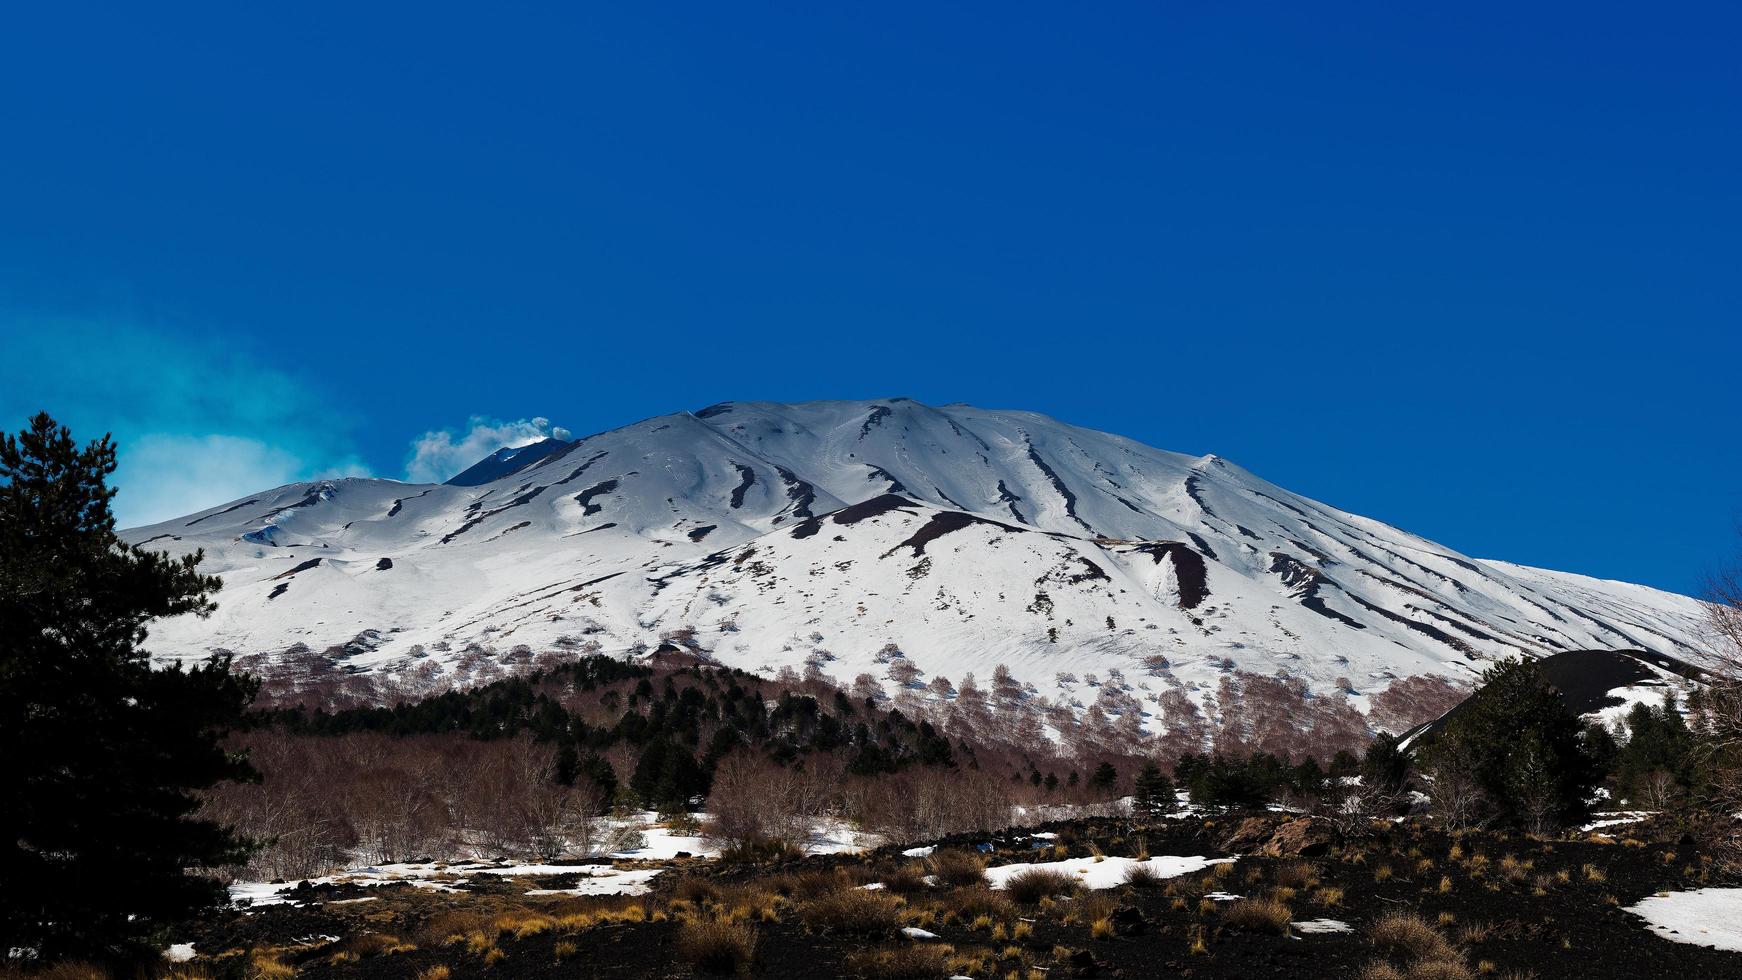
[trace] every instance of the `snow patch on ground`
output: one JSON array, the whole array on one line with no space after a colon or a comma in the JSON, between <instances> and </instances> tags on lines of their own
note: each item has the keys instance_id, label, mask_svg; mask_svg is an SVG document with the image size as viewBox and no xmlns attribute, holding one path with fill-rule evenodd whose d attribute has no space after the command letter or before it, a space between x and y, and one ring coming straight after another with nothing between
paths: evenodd
<instances>
[{"instance_id":1,"label":"snow patch on ground","mask_svg":"<svg viewBox=\"0 0 1742 980\"><path fill-rule=\"evenodd\" d=\"M1742 888L1703 888L1695 891L1668 893L1647 898L1626 910L1645 920L1652 932L1667 940L1742 952Z\"/></svg>"},{"instance_id":2,"label":"snow patch on ground","mask_svg":"<svg viewBox=\"0 0 1742 980\"><path fill-rule=\"evenodd\" d=\"M1304 934L1321 934L1344 933L1352 932L1352 927L1346 922L1333 919L1316 919L1291 922L1291 926L1296 932Z\"/></svg>"},{"instance_id":3,"label":"snow patch on ground","mask_svg":"<svg viewBox=\"0 0 1742 980\"><path fill-rule=\"evenodd\" d=\"M557 895L587 896L608 895L645 895L651 890L650 881L667 869L629 869L595 868L587 879L570 888L528 890L525 894L533 897Z\"/></svg>"},{"instance_id":4,"label":"snow patch on ground","mask_svg":"<svg viewBox=\"0 0 1742 980\"><path fill-rule=\"evenodd\" d=\"M1589 832L1608 827L1639 823L1654 815L1656 811L1616 811L1593 815L1598 818L1580 826L1581 832Z\"/></svg>"},{"instance_id":5,"label":"snow patch on ground","mask_svg":"<svg viewBox=\"0 0 1742 980\"><path fill-rule=\"evenodd\" d=\"M585 880L569 888L531 890L529 895L606 895L610 894L641 895L649 892L648 882L666 868L621 869L608 865L443 863L431 862L376 865L349 870L306 880L309 885L348 884L363 887L398 884L445 892L462 892L464 885L477 875L532 878L571 875L585 876ZM305 882L299 880L273 883L239 883L229 886L231 903L253 907L296 903L290 893ZM339 901L356 902L360 899L346 899Z\"/></svg>"},{"instance_id":6,"label":"snow patch on ground","mask_svg":"<svg viewBox=\"0 0 1742 980\"><path fill-rule=\"evenodd\" d=\"M173 963L182 963L193 959L196 954L194 945L190 943L171 944L165 951L164 958Z\"/></svg>"},{"instance_id":7,"label":"snow patch on ground","mask_svg":"<svg viewBox=\"0 0 1742 980\"><path fill-rule=\"evenodd\" d=\"M1236 858L1208 858L1200 856L1158 856L1142 861L1133 858L1117 857L1096 858L1091 856L1051 862L1007 865L986 869L986 875L993 889L1004 889L1013 876L1030 869L1058 871L1075 876L1084 887L1097 890L1121 886L1131 868L1141 864L1153 871L1158 877L1169 878L1195 872L1214 865L1235 862Z\"/></svg>"}]
</instances>

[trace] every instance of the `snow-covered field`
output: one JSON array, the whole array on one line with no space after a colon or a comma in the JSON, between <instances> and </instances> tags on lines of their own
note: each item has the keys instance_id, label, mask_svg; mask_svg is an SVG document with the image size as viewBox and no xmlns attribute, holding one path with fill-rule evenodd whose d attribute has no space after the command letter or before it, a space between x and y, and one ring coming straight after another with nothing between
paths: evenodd
<instances>
[{"instance_id":1,"label":"snow-covered field","mask_svg":"<svg viewBox=\"0 0 1742 980\"><path fill-rule=\"evenodd\" d=\"M415 676L431 687L479 682L515 647L636 651L683 630L727 665L765 672L812 663L843 681L865 672L888 684L890 643L917 669L916 697L950 697L921 687L933 679L987 678L1002 663L1035 695L1084 708L1110 689L1148 706L1142 726L1155 729L1154 700L1172 687L1197 698L1228 669L1295 675L1322 693L1352 684L1356 705L1396 677L1429 672L1467 681L1490 657L1584 648L1642 648L1685 657L1703 636L1702 608L1694 600L1637 586L1471 558L1392 527L1295 495L1217 456L1181 456L1035 414L893 401L727 404L653 419L492 464L496 479L463 487L353 478L278 487L177 520L124 532L126 540L182 554L201 547L224 582L216 615L155 623L149 646L159 657L196 658L219 646L243 654L342 645L347 668Z\"/></svg>"},{"instance_id":2,"label":"snow-covered field","mask_svg":"<svg viewBox=\"0 0 1742 980\"><path fill-rule=\"evenodd\" d=\"M360 887L401 884L438 891L458 892L475 877L481 875L531 879L565 875L580 875L584 880L573 886L555 889L533 888L526 890L528 895L571 894L575 895L646 894L650 880L666 868L619 868L608 865L442 863L429 862L365 866L307 880L310 885L354 885ZM278 883L241 883L230 886L230 897L233 902L251 907L261 907L295 901L289 894L303 884L302 880Z\"/></svg>"},{"instance_id":3,"label":"snow-covered field","mask_svg":"<svg viewBox=\"0 0 1742 980\"><path fill-rule=\"evenodd\" d=\"M362 865L306 880L311 886L346 884L362 887L399 884L439 891L459 891L477 875L528 879L527 896L647 894L651 880L671 867L658 865L688 857L707 859L719 857L719 848L702 837L676 833L661 823L657 813L648 811L606 821L605 833L631 831L640 838L640 846L614 851L592 859L595 863L525 863L477 860L414 862ZM803 848L806 854L836 854L867 850L884 843L880 836L859 831L843 820L827 818L817 822ZM232 902L258 907L294 901L288 894L304 883L299 880L278 883L248 882L233 884L229 889ZM541 886L536 879L581 875L581 881L556 887Z\"/></svg>"}]
</instances>

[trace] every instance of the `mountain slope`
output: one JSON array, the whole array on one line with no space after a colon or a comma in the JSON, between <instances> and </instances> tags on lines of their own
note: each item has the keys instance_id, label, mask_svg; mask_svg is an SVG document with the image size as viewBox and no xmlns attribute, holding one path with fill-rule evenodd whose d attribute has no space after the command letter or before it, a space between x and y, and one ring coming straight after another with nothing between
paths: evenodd
<instances>
[{"instance_id":1,"label":"mountain slope","mask_svg":"<svg viewBox=\"0 0 1742 980\"><path fill-rule=\"evenodd\" d=\"M812 661L834 676L886 675L889 643L928 677L988 676L1000 662L1046 697L1082 704L1112 670L1140 689L1209 685L1225 669L1296 674L1321 691L1346 679L1360 692L1394 677L1427 672L1469 679L1492 657L1620 646L1685 656L1700 645L1702 608L1693 600L1641 587L1469 558L1408 533L1295 495L1215 456L1189 458L1033 414L890 400L869 402L731 403L655 418L571 442L551 440L482 461L461 486L353 479L286 486L123 536L178 553L202 546L226 584L214 617L157 624L151 646L159 656L192 657L218 646L242 652L340 645L370 631L349 663L357 669L399 669L417 660L454 664L470 643L497 650L597 643L606 650L634 649L681 630L734 666L770 670Z\"/></svg>"}]
</instances>

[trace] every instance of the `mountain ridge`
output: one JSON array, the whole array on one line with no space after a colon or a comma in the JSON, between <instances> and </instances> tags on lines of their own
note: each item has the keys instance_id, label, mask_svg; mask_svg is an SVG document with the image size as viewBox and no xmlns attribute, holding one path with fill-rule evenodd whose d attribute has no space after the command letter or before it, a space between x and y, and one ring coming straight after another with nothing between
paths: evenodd
<instances>
[{"instance_id":1,"label":"mountain ridge","mask_svg":"<svg viewBox=\"0 0 1742 980\"><path fill-rule=\"evenodd\" d=\"M397 670L436 662L454 681L466 650L584 646L634 652L679 635L733 666L764 670L811 665L846 679L865 672L885 681L891 644L926 677L987 676L1001 663L1038 693L1068 705L1103 697L1109 671L1126 694L1177 688L1200 695L1228 669L1296 676L1315 690L1362 690L1387 678L1427 672L1468 681L1493 657L1621 646L1694 657L1702 644L1703 607L1694 600L1648 588L1469 557L1418 536L1292 493L1216 455L1186 456L1026 412L883 399L795 403L730 402L654 417L571 441L535 443L500 461L507 471L470 486L357 479L291 484L122 535L177 552L203 546L226 583L213 618L154 624L152 650L183 659L219 646L248 654L304 643L319 650L371 632L381 639L346 662L356 670Z\"/></svg>"}]
</instances>

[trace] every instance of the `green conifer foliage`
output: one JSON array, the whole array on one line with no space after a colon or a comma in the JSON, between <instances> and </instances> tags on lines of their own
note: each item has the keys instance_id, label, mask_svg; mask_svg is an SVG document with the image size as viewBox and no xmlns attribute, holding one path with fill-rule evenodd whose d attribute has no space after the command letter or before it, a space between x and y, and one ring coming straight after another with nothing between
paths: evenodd
<instances>
[{"instance_id":1,"label":"green conifer foliage","mask_svg":"<svg viewBox=\"0 0 1742 980\"><path fill-rule=\"evenodd\" d=\"M247 761L225 752L219 739L240 720L256 689L221 657L190 669L153 669L143 648L147 623L158 616L210 613L218 579L198 573L199 554L177 558L122 544L115 535L107 478L115 468L115 446L106 438L80 448L47 414L38 414L20 435L0 437L0 781L8 796L0 811L0 948L33 950L44 961L67 955L119 961L139 953L165 925L225 900L224 888L213 879L192 872L243 860L250 846L229 829L198 818L199 791L223 780L255 778Z\"/></svg>"}]
</instances>

